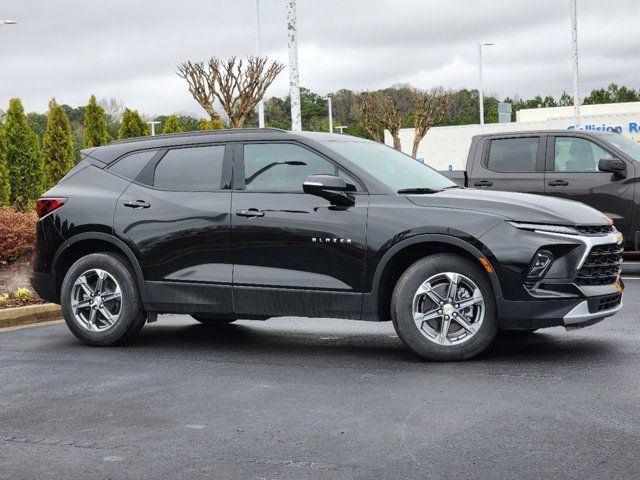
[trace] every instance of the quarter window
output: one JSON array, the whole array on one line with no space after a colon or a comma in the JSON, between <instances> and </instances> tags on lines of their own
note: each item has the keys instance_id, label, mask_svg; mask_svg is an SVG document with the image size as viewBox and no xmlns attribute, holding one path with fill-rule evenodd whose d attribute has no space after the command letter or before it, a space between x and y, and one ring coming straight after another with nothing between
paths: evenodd
<instances>
[{"instance_id":1,"label":"quarter window","mask_svg":"<svg viewBox=\"0 0 640 480\"><path fill-rule=\"evenodd\" d=\"M535 172L538 152L539 137L526 137L524 138L496 139L491 141L487 166L488 169L496 172L515 173L522 173Z\"/></svg>"},{"instance_id":2,"label":"quarter window","mask_svg":"<svg viewBox=\"0 0 640 480\"><path fill-rule=\"evenodd\" d=\"M608 158L612 158L611 154L596 144L586 139L574 137L555 137L555 144L554 170L561 172L598 172L598 164L600 159Z\"/></svg>"},{"instance_id":3,"label":"quarter window","mask_svg":"<svg viewBox=\"0 0 640 480\"><path fill-rule=\"evenodd\" d=\"M129 179L134 180L148 162L157 152L157 150L147 150L130 154L122 158L109 168L110 171Z\"/></svg>"},{"instance_id":4,"label":"quarter window","mask_svg":"<svg viewBox=\"0 0 640 480\"><path fill-rule=\"evenodd\" d=\"M217 190L221 188L222 168L223 164L225 147L220 145L217 146L194 147L169 150L156 166L154 174L154 186L161 189L185 191L204 191Z\"/></svg>"},{"instance_id":5,"label":"quarter window","mask_svg":"<svg viewBox=\"0 0 640 480\"><path fill-rule=\"evenodd\" d=\"M245 189L251 191L274 192L303 192L302 185L307 176L318 174L340 175L339 169L330 162L300 146L292 144L274 144L247 144L244 148L244 161ZM347 182L354 181L344 176Z\"/></svg>"}]
</instances>

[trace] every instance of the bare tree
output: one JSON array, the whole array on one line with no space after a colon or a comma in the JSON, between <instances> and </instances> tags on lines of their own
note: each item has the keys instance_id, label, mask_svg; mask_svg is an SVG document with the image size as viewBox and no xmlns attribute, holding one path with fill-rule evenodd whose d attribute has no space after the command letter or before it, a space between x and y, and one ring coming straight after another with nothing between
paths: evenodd
<instances>
[{"instance_id":1,"label":"bare tree","mask_svg":"<svg viewBox=\"0 0 640 480\"><path fill-rule=\"evenodd\" d=\"M269 62L268 57L250 57L245 61L232 57L223 61L213 56L207 63L186 61L179 65L176 74L187 81L189 90L194 98L210 116L213 121L221 119L214 107L215 100L219 101L223 109L228 116L232 127L237 128L242 127L247 117L263 97L266 90L280 72L284 69L284 65L278 61Z\"/></svg>"},{"instance_id":2,"label":"bare tree","mask_svg":"<svg viewBox=\"0 0 640 480\"><path fill-rule=\"evenodd\" d=\"M393 138L394 149L401 150L401 143L399 132L412 108L413 102L413 94L412 90L404 86L372 92L363 92L358 95L358 99L359 111L363 127L375 140L381 141L380 134L380 128L388 130Z\"/></svg>"},{"instance_id":3,"label":"bare tree","mask_svg":"<svg viewBox=\"0 0 640 480\"><path fill-rule=\"evenodd\" d=\"M414 89L414 106L413 110L414 116L414 137L412 151L412 156L416 159L419 144L431 127L441 122L445 115L450 105L452 97L451 92L445 90L440 86L429 91Z\"/></svg>"},{"instance_id":4,"label":"bare tree","mask_svg":"<svg viewBox=\"0 0 640 480\"><path fill-rule=\"evenodd\" d=\"M109 99L105 98L101 99L99 103L103 107L108 118L111 123L116 123L120 122L125 106L125 102L115 97L110 97Z\"/></svg>"}]
</instances>

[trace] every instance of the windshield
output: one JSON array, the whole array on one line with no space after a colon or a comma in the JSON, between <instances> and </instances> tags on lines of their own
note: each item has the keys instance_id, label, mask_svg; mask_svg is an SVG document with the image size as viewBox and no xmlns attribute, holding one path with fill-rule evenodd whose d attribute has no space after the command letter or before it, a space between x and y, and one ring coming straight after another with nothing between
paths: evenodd
<instances>
[{"instance_id":1,"label":"windshield","mask_svg":"<svg viewBox=\"0 0 640 480\"><path fill-rule=\"evenodd\" d=\"M450 187L457 187L456 184L443 175L405 154L385 145L373 142L351 141L326 141L326 145L333 150L370 174L395 191L410 189L419 189L440 190Z\"/></svg>"},{"instance_id":2,"label":"windshield","mask_svg":"<svg viewBox=\"0 0 640 480\"><path fill-rule=\"evenodd\" d=\"M610 143L620 150L624 152L635 160L635 161L640 162L640 143L637 142L627 137L624 137L620 135L608 135L606 139Z\"/></svg>"}]
</instances>

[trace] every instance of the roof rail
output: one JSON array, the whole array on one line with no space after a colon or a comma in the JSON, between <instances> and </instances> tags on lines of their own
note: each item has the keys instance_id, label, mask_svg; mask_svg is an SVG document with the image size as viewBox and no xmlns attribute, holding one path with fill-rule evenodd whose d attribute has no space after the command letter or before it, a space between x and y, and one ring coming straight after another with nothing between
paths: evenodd
<instances>
[{"instance_id":1,"label":"roof rail","mask_svg":"<svg viewBox=\"0 0 640 480\"><path fill-rule=\"evenodd\" d=\"M286 133L286 130L275 128L235 128L231 129L224 129L186 132L169 134L161 134L153 136L146 136L115 140L109 143L109 145L129 143L144 141L168 139L173 138L184 138L198 136L220 135L224 134L245 133Z\"/></svg>"}]
</instances>

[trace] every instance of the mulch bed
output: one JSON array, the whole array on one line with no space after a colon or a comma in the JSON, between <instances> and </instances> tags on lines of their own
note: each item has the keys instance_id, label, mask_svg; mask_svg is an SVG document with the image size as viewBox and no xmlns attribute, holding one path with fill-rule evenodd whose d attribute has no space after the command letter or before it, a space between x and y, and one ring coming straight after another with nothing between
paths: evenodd
<instances>
[{"instance_id":1,"label":"mulch bed","mask_svg":"<svg viewBox=\"0 0 640 480\"><path fill-rule=\"evenodd\" d=\"M32 269L32 265L30 261L21 261L6 265L0 265L0 295L9 294L9 299L8 303L0 304L0 309L29 305L46 303L34 292L29 282L29 277ZM28 288L31 292L31 301L23 302L13 296L14 292L22 288Z\"/></svg>"}]
</instances>

